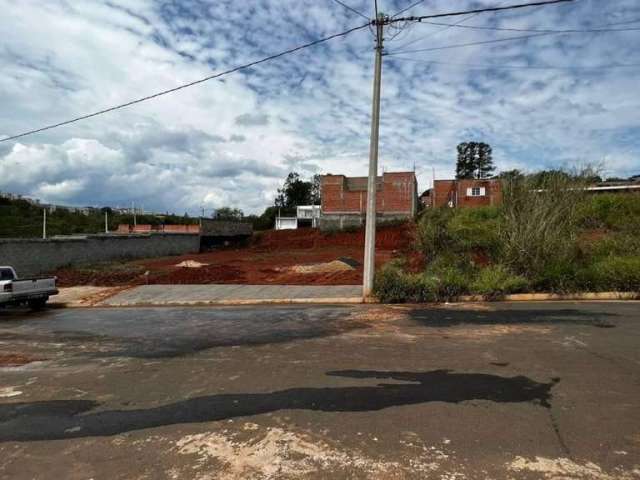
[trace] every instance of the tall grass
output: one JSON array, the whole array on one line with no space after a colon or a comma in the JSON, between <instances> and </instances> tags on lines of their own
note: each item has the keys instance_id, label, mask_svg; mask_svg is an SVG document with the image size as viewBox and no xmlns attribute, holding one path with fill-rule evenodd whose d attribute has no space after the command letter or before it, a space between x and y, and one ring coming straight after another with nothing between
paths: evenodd
<instances>
[{"instance_id":1,"label":"tall grass","mask_svg":"<svg viewBox=\"0 0 640 480\"><path fill-rule=\"evenodd\" d=\"M552 265L563 264L574 260L578 252L576 246L579 230L580 213L583 209L586 198L583 181L558 172L547 175L542 183L539 179L528 177L503 182L503 203L501 209L499 232L500 254L503 263L518 273L529 276L538 276Z\"/></svg>"}]
</instances>

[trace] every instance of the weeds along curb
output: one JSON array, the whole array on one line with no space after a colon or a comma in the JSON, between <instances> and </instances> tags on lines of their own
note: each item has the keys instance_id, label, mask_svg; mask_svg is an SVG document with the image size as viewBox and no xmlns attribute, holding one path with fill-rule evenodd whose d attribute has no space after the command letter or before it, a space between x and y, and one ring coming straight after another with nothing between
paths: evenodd
<instances>
[{"instance_id":1,"label":"weeds along curb","mask_svg":"<svg viewBox=\"0 0 640 480\"><path fill-rule=\"evenodd\" d=\"M488 300L484 297L479 295L471 295L459 297L458 301L466 302L497 301L553 301L592 300L640 300L640 292L584 292L580 293L563 294L545 293L526 293L505 295L494 300Z\"/></svg>"}]
</instances>

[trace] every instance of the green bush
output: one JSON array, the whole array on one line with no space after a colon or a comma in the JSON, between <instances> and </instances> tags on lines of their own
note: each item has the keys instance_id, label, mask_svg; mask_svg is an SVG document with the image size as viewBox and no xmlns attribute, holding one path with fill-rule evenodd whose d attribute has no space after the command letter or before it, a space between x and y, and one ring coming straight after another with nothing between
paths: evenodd
<instances>
[{"instance_id":1,"label":"green bush","mask_svg":"<svg viewBox=\"0 0 640 480\"><path fill-rule=\"evenodd\" d=\"M580 287L585 290L590 291L617 291L640 292L640 256L612 256L601 259L586 267L580 270L577 275L577 280Z\"/></svg>"},{"instance_id":2,"label":"green bush","mask_svg":"<svg viewBox=\"0 0 640 480\"><path fill-rule=\"evenodd\" d=\"M637 233L617 232L610 232L605 236L596 240L591 241L584 243L583 241L582 249L585 255L591 258L601 258L613 255L618 256L640 255L640 237Z\"/></svg>"},{"instance_id":3,"label":"green bush","mask_svg":"<svg viewBox=\"0 0 640 480\"><path fill-rule=\"evenodd\" d=\"M454 244L454 240L449 233L448 222L454 214L453 210L448 208L432 208L424 211L421 216L417 226L417 240L418 246L428 258L433 258L439 254L451 251Z\"/></svg>"},{"instance_id":4,"label":"green bush","mask_svg":"<svg viewBox=\"0 0 640 480\"><path fill-rule=\"evenodd\" d=\"M416 296L419 290L416 283L415 275L405 273L402 268L402 264L398 262L389 262L380 269L375 276L374 287L374 293L378 299L384 303L402 303L412 301Z\"/></svg>"},{"instance_id":5,"label":"green bush","mask_svg":"<svg viewBox=\"0 0 640 480\"><path fill-rule=\"evenodd\" d=\"M413 274L404 272L400 262L390 262L377 272L374 284L374 294L384 303L400 303L411 302L415 303L428 302L439 302L453 300L462 294L468 292L468 275L454 265L429 269L425 272Z\"/></svg>"},{"instance_id":6,"label":"green bush","mask_svg":"<svg viewBox=\"0 0 640 480\"><path fill-rule=\"evenodd\" d=\"M528 280L522 276L513 274L508 268L503 265L497 265L489 266L481 270L471 286L471 292L482 295L486 298L491 300L498 299L507 294L518 293L526 290L528 286Z\"/></svg>"},{"instance_id":7,"label":"green bush","mask_svg":"<svg viewBox=\"0 0 640 480\"><path fill-rule=\"evenodd\" d=\"M537 274L532 282L534 290L543 292L568 293L580 290L580 283L577 278L579 268L579 264L575 261L551 262L545 265L544 269Z\"/></svg>"},{"instance_id":8,"label":"green bush","mask_svg":"<svg viewBox=\"0 0 640 480\"><path fill-rule=\"evenodd\" d=\"M449 234L452 238L452 242L456 251L463 252L482 250L491 256L495 255L499 246L500 216L500 210L495 207L479 207L477 208L464 208L456 210L449 220L447 225Z\"/></svg>"},{"instance_id":9,"label":"green bush","mask_svg":"<svg viewBox=\"0 0 640 480\"><path fill-rule=\"evenodd\" d=\"M593 229L594 228L603 228L621 231L638 231L640 228L640 195L635 195L626 193L618 194L601 194L590 197L580 210L580 223L583 228Z\"/></svg>"}]
</instances>

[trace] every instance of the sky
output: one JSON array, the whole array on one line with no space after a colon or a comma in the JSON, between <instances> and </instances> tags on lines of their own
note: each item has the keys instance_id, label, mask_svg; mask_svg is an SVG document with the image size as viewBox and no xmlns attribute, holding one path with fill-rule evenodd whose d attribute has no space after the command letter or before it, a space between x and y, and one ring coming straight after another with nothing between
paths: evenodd
<instances>
[{"instance_id":1,"label":"sky","mask_svg":"<svg viewBox=\"0 0 640 480\"><path fill-rule=\"evenodd\" d=\"M0 144L0 191L32 196L46 202L82 206L143 206L147 211L196 214L225 206L241 208L245 213L260 213L271 203L288 172L297 171L305 178L324 173L367 176L373 71L374 38L368 27L329 42L214 80L108 114ZM416 170L420 190L428 188L433 178L452 178L455 168L457 143L478 140L492 145L497 170L598 167L604 176L640 175L640 30L554 34L476 45L461 45L532 34L462 26L544 30L640 29L639 0L579 0L564 4L433 20L458 26L401 23L386 32L380 127L380 171ZM330 0L0 0L0 139L168 89L366 23L366 19ZM525 2L520 0L426 0L403 14L421 15ZM393 15L416 0L379 0L380 11ZM342 0L369 18L373 15L373 0Z\"/></svg>"}]
</instances>

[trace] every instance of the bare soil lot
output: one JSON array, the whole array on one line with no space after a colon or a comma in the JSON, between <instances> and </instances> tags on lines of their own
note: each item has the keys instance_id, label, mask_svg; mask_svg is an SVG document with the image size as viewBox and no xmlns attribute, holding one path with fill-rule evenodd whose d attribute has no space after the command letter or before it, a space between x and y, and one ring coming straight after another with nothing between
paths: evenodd
<instances>
[{"instance_id":1,"label":"bare soil lot","mask_svg":"<svg viewBox=\"0 0 640 480\"><path fill-rule=\"evenodd\" d=\"M60 269L55 273L58 277L58 284L63 287L82 285L109 286L155 284L272 284L295 285L354 285L362 283L362 270L364 235L362 231L324 234L313 228L287 231L271 231L258 234L249 246L242 248L223 248L209 252L171 257ZM377 236L377 252L376 263L380 265L408 250L414 238L413 226L409 225L380 227Z\"/></svg>"}]
</instances>

